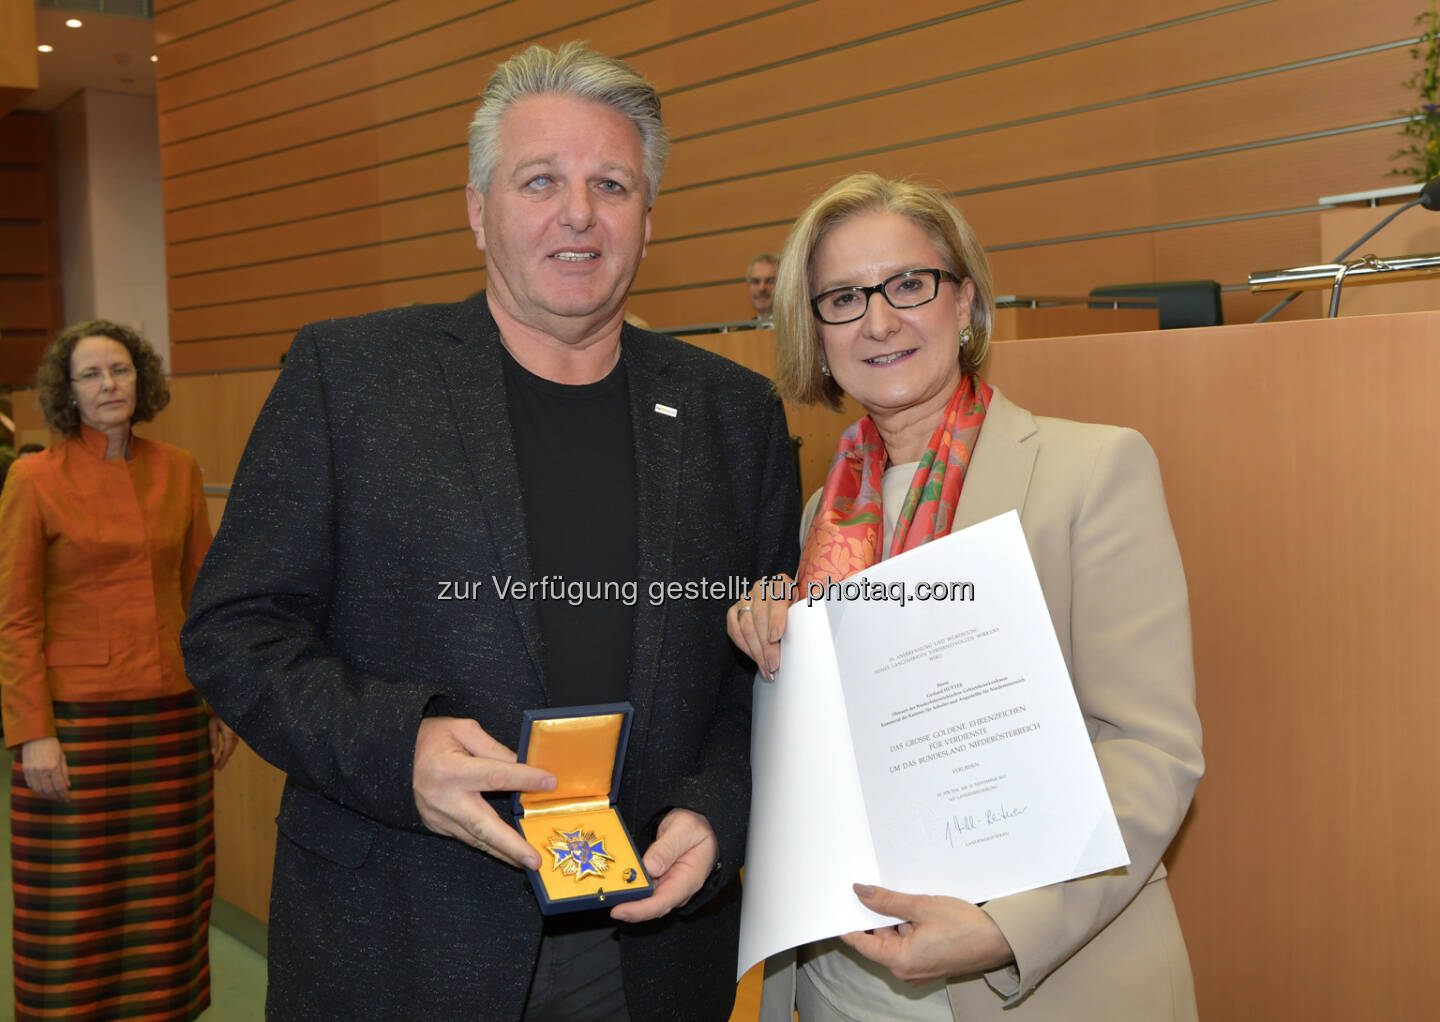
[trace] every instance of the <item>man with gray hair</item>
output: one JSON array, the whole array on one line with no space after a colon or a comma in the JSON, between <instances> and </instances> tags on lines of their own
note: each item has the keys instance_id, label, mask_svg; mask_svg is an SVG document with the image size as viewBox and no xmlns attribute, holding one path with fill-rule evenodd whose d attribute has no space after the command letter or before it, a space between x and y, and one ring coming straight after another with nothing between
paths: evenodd
<instances>
[{"instance_id":1,"label":"man with gray hair","mask_svg":"<svg viewBox=\"0 0 1440 1022\"><path fill-rule=\"evenodd\" d=\"M498 67L472 123L468 220L487 265L487 290L460 304L416 307L309 325L300 332L249 441L220 530L196 587L183 639L188 673L223 718L288 777L280 810L270 919L268 1018L727 1019L733 1002L740 866L748 811L749 662L735 655L725 634L726 582L790 569L797 560L797 497L784 413L764 378L683 343L622 324L626 297L644 253L668 145L654 88L626 64L570 43L553 52L534 46ZM513 827L512 793L553 790L554 776L514 760L524 710L621 701L635 706L617 807L655 884L651 896L611 908L543 918L521 867L541 868L541 856Z\"/></svg>"}]
</instances>

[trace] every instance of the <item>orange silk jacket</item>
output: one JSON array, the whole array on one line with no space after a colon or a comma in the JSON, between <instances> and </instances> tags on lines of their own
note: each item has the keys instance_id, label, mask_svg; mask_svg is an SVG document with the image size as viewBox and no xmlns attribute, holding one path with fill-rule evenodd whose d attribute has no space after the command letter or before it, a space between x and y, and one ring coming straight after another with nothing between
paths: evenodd
<instances>
[{"instance_id":1,"label":"orange silk jacket","mask_svg":"<svg viewBox=\"0 0 1440 1022\"><path fill-rule=\"evenodd\" d=\"M82 433L45 452L13 463L0 500L0 693L6 745L15 748L28 740L55 735L51 702L137 700L176 694L188 688L178 641L195 578L211 538L200 472L194 457L180 448L132 436L129 460L105 460L106 435L82 425Z\"/></svg>"}]
</instances>

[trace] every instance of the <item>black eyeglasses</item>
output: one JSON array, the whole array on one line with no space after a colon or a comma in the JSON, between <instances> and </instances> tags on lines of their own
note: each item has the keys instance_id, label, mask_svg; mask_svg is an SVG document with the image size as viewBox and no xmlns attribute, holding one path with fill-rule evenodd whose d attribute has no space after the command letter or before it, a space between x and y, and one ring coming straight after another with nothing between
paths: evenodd
<instances>
[{"instance_id":1,"label":"black eyeglasses","mask_svg":"<svg viewBox=\"0 0 1440 1022\"><path fill-rule=\"evenodd\" d=\"M941 280L960 284L960 278L945 270L928 268L911 270L896 274L873 286L849 286L829 290L811 299L812 308L818 319L827 324L834 325L851 322L861 318L867 313L870 296L879 292L894 309L906 309L920 306L936 299Z\"/></svg>"}]
</instances>

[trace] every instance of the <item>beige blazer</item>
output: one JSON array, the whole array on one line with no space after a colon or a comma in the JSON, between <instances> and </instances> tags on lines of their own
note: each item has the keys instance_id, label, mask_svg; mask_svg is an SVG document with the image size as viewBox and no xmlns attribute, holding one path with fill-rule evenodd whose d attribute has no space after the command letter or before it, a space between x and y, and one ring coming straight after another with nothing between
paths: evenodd
<instances>
[{"instance_id":1,"label":"beige blazer","mask_svg":"<svg viewBox=\"0 0 1440 1022\"><path fill-rule=\"evenodd\" d=\"M1197 1018L1189 961L1160 860L1184 817L1203 769L1195 692L1186 584L1155 457L1144 437L1129 429L1034 416L996 391L976 446L956 514L956 529L1017 509L1131 861L1130 867L995 900L984 905L1015 951L1016 965L984 975L954 979L947 987L955 1020L1064 1020L1068 1022L1146 1022ZM789 1019L794 986L794 954L768 963L762 1019Z\"/></svg>"}]
</instances>

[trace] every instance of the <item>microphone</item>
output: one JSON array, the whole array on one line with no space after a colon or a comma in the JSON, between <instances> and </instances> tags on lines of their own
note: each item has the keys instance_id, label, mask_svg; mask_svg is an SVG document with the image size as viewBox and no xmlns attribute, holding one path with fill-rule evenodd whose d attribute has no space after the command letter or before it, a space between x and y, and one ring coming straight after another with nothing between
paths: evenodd
<instances>
[{"instance_id":1,"label":"microphone","mask_svg":"<svg viewBox=\"0 0 1440 1022\"><path fill-rule=\"evenodd\" d=\"M1386 217L1330 262L1338 264L1362 244L1386 226L1401 214L1418 205L1430 210L1440 209L1440 176L1427 181L1416 198L1400 207ZM1284 299L1258 319L1257 323L1267 322L1301 294L1299 289L1288 294Z\"/></svg>"}]
</instances>

